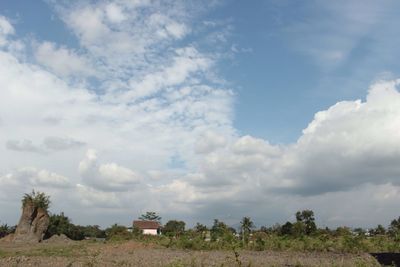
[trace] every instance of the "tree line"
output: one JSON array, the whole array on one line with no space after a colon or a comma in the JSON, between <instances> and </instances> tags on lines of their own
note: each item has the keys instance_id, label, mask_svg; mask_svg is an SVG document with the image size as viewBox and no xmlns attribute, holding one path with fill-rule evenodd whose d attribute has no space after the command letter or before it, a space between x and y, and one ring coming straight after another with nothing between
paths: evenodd
<instances>
[{"instance_id":1,"label":"tree line","mask_svg":"<svg viewBox=\"0 0 400 267\"><path fill-rule=\"evenodd\" d=\"M391 221L387 228L381 225L371 229L340 227L333 229L326 227L320 228L316 225L314 212L310 209L295 212L295 221L288 221L283 224L277 224L270 226L262 226L257 228L250 217L243 217L237 229L230 226L216 218L210 227L198 222L193 228L187 229L184 220L169 220L162 226L162 236L147 236L142 234L139 229L128 230L132 227L115 224L103 229L98 225L89 225L83 226L74 224L71 219L62 212L58 214L50 214L50 223L45 235L45 239L55 235L63 234L73 240L82 240L86 238L99 238L110 241L117 240L151 240L167 247L171 247L195 249L215 249L235 247L240 247L259 250L270 249L324 250L345 251L375 251L379 250L390 251L400 251L400 217ZM47 210L50 205L49 197L39 192L34 200ZM147 212L139 216L138 220L147 220L161 222L161 217L155 212ZM9 226L5 224L0 224L0 237L3 237L15 231L15 226ZM31 196L27 193L22 200L23 204Z\"/></svg>"}]
</instances>

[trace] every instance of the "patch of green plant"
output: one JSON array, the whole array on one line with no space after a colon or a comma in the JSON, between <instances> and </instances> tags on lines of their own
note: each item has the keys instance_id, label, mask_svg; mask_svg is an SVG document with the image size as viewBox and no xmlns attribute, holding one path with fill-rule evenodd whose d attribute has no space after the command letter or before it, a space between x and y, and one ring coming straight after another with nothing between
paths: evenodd
<instances>
[{"instance_id":1,"label":"patch of green plant","mask_svg":"<svg viewBox=\"0 0 400 267\"><path fill-rule=\"evenodd\" d=\"M20 254L26 256L37 256L52 257L56 256L65 257L71 257L75 256L80 255L86 251L81 249L83 247L78 245L79 246L52 246L54 247L49 246L33 249L27 252L19 253L21 252L16 252L16 254Z\"/></svg>"},{"instance_id":2,"label":"patch of green plant","mask_svg":"<svg viewBox=\"0 0 400 267\"><path fill-rule=\"evenodd\" d=\"M9 256L9 253L5 252L7 251L0 250L0 258L1 258Z\"/></svg>"}]
</instances>

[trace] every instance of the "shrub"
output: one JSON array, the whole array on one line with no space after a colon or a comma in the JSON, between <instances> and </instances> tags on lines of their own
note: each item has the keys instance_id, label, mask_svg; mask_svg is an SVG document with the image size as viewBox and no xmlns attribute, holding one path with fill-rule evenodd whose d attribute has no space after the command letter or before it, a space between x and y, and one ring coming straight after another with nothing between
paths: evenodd
<instances>
[{"instance_id":1,"label":"shrub","mask_svg":"<svg viewBox=\"0 0 400 267\"><path fill-rule=\"evenodd\" d=\"M22 206L25 207L28 203L32 203L35 208L40 208L46 211L48 211L51 201L50 202L50 197L45 194L46 193L40 192L35 192L33 189L32 192L29 194L25 194L23 198L22 199Z\"/></svg>"}]
</instances>

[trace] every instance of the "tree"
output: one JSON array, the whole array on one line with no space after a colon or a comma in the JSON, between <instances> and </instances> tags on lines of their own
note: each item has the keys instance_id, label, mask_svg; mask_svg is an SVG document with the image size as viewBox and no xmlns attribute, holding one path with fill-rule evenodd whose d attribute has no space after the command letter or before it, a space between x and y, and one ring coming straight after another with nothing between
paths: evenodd
<instances>
[{"instance_id":1,"label":"tree","mask_svg":"<svg viewBox=\"0 0 400 267\"><path fill-rule=\"evenodd\" d=\"M169 236L174 236L176 237L184 233L185 229L185 222L176 220L169 220L165 225L163 229L163 233Z\"/></svg>"},{"instance_id":2,"label":"tree","mask_svg":"<svg viewBox=\"0 0 400 267\"><path fill-rule=\"evenodd\" d=\"M356 228L352 231L358 236L365 236L367 232L366 233L365 229L359 227L357 228Z\"/></svg>"},{"instance_id":3,"label":"tree","mask_svg":"<svg viewBox=\"0 0 400 267\"><path fill-rule=\"evenodd\" d=\"M344 226L340 226L339 228L338 226L334 232L334 235L337 236L350 236L351 234L351 229L348 227Z\"/></svg>"},{"instance_id":4,"label":"tree","mask_svg":"<svg viewBox=\"0 0 400 267\"><path fill-rule=\"evenodd\" d=\"M392 220L389 226L388 231L391 236L398 236L400 233L400 217L397 219Z\"/></svg>"},{"instance_id":5,"label":"tree","mask_svg":"<svg viewBox=\"0 0 400 267\"><path fill-rule=\"evenodd\" d=\"M251 232L251 231L254 227L254 223L251 221L250 217L243 217L242 221L240 222L241 226L241 233L242 239L245 244L247 244L249 240L249 236Z\"/></svg>"},{"instance_id":6,"label":"tree","mask_svg":"<svg viewBox=\"0 0 400 267\"><path fill-rule=\"evenodd\" d=\"M2 238L15 231L15 227L11 227L6 224L2 224L1 226L0 224L0 238Z\"/></svg>"},{"instance_id":7,"label":"tree","mask_svg":"<svg viewBox=\"0 0 400 267\"><path fill-rule=\"evenodd\" d=\"M81 227L85 237L100 238L104 238L106 237L105 230L100 229L100 226L96 225L86 225L88 226L83 226Z\"/></svg>"},{"instance_id":8,"label":"tree","mask_svg":"<svg viewBox=\"0 0 400 267\"><path fill-rule=\"evenodd\" d=\"M123 240L127 240L131 239L132 235L128 231L126 227L116 224L113 225L105 230L106 234L106 237L108 240L113 239Z\"/></svg>"},{"instance_id":9,"label":"tree","mask_svg":"<svg viewBox=\"0 0 400 267\"><path fill-rule=\"evenodd\" d=\"M292 223L288 221L289 222L287 222L283 225L281 226L280 230L280 234L283 235L292 235L293 224Z\"/></svg>"},{"instance_id":10,"label":"tree","mask_svg":"<svg viewBox=\"0 0 400 267\"><path fill-rule=\"evenodd\" d=\"M305 234L309 235L315 232L317 229L315 222L314 213L312 210L302 210L304 211L299 212L301 211L296 212L296 221L300 223L304 223L305 227Z\"/></svg>"},{"instance_id":11,"label":"tree","mask_svg":"<svg viewBox=\"0 0 400 267\"><path fill-rule=\"evenodd\" d=\"M28 194L26 193L22 199L22 206L25 207L28 203L32 203L35 208L40 208L46 211L47 212L51 202L49 196L42 192L36 192L33 190L32 189L32 193Z\"/></svg>"},{"instance_id":12,"label":"tree","mask_svg":"<svg viewBox=\"0 0 400 267\"><path fill-rule=\"evenodd\" d=\"M160 222L162 218L155 213L157 212L146 212L146 214L142 214L139 218L141 220L157 221Z\"/></svg>"},{"instance_id":13,"label":"tree","mask_svg":"<svg viewBox=\"0 0 400 267\"><path fill-rule=\"evenodd\" d=\"M206 228L208 227L202 224L197 222L194 228L195 232L201 233L207 231L208 229Z\"/></svg>"},{"instance_id":14,"label":"tree","mask_svg":"<svg viewBox=\"0 0 400 267\"><path fill-rule=\"evenodd\" d=\"M202 239L205 239L206 238L207 230L208 232L207 226L204 225L199 223L196 223L196 227L195 225L194 230L196 233L201 235Z\"/></svg>"},{"instance_id":15,"label":"tree","mask_svg":"<svg viewBox=\"0 0 400 267\"><path fill-rule=\"evenodd\" d=\"M380 224L375 228L370 230L370 235L384 235L386 234L386 230L385 227L384 227Z\"/></svg>"},{"instance_id":16,"label":"tree","mask_svg":"<svg viewBox=\"0 0 400 267\"><path fill-rule=\"evenodd\" d=\"M223 222L219 221L218 219L214 219L214 223L210 231L211 233L211 241L216 241L220 238L224 236L225 233L229 232L227 225Z\"/></svg>"},{"instance_id":17,"label":"tree","mask_svg":"<svg viewBox=\"0 0 400 267\"><path fill-rule=\"evenodd\" d=\"M59 235L63 234L67 236L69 238L75 240L80 240L84 239L85 235L82 226L78 226L73 224L70 219L62 212L59 214L52 214L49 219L50 219L49 225L47 230L45 234L45 239L50 237L54 235Z\"/></svg>"}]
</instances>

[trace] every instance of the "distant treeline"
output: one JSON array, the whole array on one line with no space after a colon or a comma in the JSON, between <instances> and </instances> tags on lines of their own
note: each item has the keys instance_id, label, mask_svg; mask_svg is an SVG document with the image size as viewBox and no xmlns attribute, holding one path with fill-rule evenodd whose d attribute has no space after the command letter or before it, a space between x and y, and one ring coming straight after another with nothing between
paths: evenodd
<instances>
[{"instance_id":1,"label":"distant treeline","mask_svg":"<svg viewBox=\"0 0 400 267\"><path fill-rule=\"evenodd\" d=\"M50 215L50 224L44 238L48 238L56 234L64 234L74 240L102 238L108 242L123 240L132 240L155 243L161 246L168 247L203 250L241 248L255 250L269 250L320 251L353 252L369 252L373 251L400 252L400 217L393 220L387 228L380 225L373 229L366 230L361 228L351 229L347 227L339 227L335 229L323 228L318 228L315 222L314 212L310 210L302 210L295 214L296 221L277 224L269 227L263 226L257 229L249 216L241 219L239 229L232 228L222 221L215 219L211 227L198 223L191 229L186 229L186 223L180 220L170 220L163 226L161 235L157 236L144 235L137 229L116 224L102 230L98 225L81 226L73 224L69 218L63 213ZM160 221L161 217L153 212L148 212L138 219ZM0 237L4 236L13 232L15 228L2 224L0 228Z\"/></svg>"}]
</instances>

